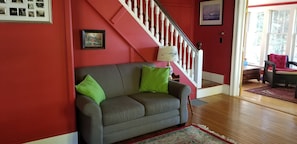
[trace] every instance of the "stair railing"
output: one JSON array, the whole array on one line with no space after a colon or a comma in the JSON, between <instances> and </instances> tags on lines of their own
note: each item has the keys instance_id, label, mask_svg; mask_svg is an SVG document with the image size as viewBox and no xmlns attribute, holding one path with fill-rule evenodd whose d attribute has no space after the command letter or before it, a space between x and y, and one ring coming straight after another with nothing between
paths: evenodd
<instances>
[{"instance_id":1,"label":"stair railing","mask_svg":"<svg viewBox=\"0 0 297 144\"><path fill-rule=\"evenodd\" d=\"M159 3L158 1L154 0L119 0L119 1L133 17L150 36L159 46L177 46L179 51L179 61L174 63L187 77L197 88L201 88L202 84L202 71L203 53L203 49L197 49L181 29L174 21L165 10Z\"/></svg>"}]
</instances>

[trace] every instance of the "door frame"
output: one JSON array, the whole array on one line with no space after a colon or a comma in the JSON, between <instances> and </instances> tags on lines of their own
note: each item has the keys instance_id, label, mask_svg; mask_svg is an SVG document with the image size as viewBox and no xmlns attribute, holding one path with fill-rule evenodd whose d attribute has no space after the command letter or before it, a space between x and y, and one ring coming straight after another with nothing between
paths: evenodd
<instances>
[{"instance_id":1,"label":"door frame","mask_svg":"<svg viewBox=\"0 0 297 144\"><path fill-rule=\"evenodd\" d=\"M239 0L235 0L234 20L233 35L232 52L231 65L230 84L229 95L234 96L239 96L240 94L241 87L242 71L241 66L242 68L242 60L244 39L245 23L247 8L248 0L243 1Z\"/></svg>"}]
</instances>

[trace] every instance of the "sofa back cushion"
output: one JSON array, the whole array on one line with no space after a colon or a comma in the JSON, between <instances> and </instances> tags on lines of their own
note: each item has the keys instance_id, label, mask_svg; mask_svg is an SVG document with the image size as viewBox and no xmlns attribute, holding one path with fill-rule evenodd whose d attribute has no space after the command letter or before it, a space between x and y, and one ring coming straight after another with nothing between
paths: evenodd
<instances>
[{"instance_id":1,"label":"sofa back cushion","mask_svg":"<svg viewBox=\"0 0 297 144\"><path fill-rule=\"evenodd\" d=\"M141 80L142 67L145 65L148 66L154 66L154 64L153 63L139 62L138 63L120 64L117 65L118 68L122 77L122 80L125 92L125 95L135 94L135 93L139 92L139 88Z\"/></svg>"},{"instance_id":2,"label":"sofa back cushion","mask_svg":"<svg viewBox=\"0 0 297 144\"><path fill-rule=\"evenodd\" d=\"M79 68L76 68L75 73L75 77L76 83L78 83L83 80L84 77L88 74L92 75L92 76L102 88L104 91L107 99L108 98L116 96L121 95L124 93L124 88L122 83L121 76L116 65L103 65L101 66L91 66Z\"/></svg>"},{"instance_id":3,"label":"sofa back cushion","mask_svg":"<svg viewBox=\"0 0 297 144\"><path fill-rule=\"evenodd\" d=\"M92 66L76 68L75 71L75 80L76 84L80 83L84 78L87 74L91 75L103 89L107 99L112 97L125 95L132 94L139 92L139 87L141 74L141 70L143 65L148 65L152 66L155 64L143 62L142 62L137 63L118 64L104 65Z\"/></svg>"}]
</instances>

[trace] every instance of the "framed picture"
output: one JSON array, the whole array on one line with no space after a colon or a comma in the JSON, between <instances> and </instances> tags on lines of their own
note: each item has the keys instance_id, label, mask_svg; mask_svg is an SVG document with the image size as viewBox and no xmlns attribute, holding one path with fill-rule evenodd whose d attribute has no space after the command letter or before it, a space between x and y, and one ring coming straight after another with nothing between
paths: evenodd
<instances>
[{"instance_id":1,"label":"framed picture","mask_svg":"<svg viewBox=\"0 0 297 144\"><path fill-rule=\"evenodd\" d=\"M91 49L96 48L105 49L105 31L103 30L82 30L82 47L85 48L89 48Z\"/></svg>"},{"instance_id":2,"label":"framed picture","mask_svg":"<svg viewBox=\"0 0 297 144\"><path fill-rule=\"evenodd\" d=\"M223 0L213 0L211 1L206 1L200 2L200 25L222 25L223 21Z\"/></svg>"},{"instance_id":3,"label":"framed picture","mask_svg":"<svg viewBox=\"0 0 297 144\"><path fill-rule=\"evenodd\" d=\"M33 22L48 23L52 23L52 0L0 0L0 23L1 21L8 22Z\"/></svg>"}]
</instances>

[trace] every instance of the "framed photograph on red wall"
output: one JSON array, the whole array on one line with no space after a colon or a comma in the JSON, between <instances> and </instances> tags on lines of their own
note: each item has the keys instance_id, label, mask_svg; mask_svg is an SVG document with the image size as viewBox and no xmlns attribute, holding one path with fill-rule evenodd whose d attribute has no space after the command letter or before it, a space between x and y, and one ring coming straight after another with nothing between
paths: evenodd
<instances>
[{"instance_id":1,"label":"framed photograph on red wall","mask_svg":"<svg viewBox=\"0 0 297 144\"><path fill-rule=\"evenodd\" d=\"M85 49L95 49L93 48L105 49L105 31L103 30L82 30L82 48Z\"/></svg>"},{"instance_id":2,"label":"framed photograph on red wall","mask_svg":"<svg viewBox=\"0 0 297 144\"><path fill-rule=\"evenodd\" d=\"M0 22L4 21L5 22L23 22L42 23L52 23L52 0L0 0Z\"/></svg>"},{"instance_id":3,"label":"framed photograph on red wall","mask_svg":"<svg viewBox=\"0 0 297 144\"><path fill-rule=\"evenodd\" d=\"M200 25L222 25L223 23L223 0L213 0L211 1L204 1L200 2Z\"/></svg>"}]
</instances>

